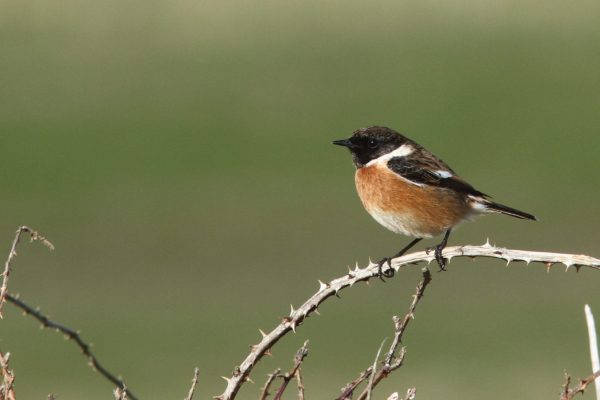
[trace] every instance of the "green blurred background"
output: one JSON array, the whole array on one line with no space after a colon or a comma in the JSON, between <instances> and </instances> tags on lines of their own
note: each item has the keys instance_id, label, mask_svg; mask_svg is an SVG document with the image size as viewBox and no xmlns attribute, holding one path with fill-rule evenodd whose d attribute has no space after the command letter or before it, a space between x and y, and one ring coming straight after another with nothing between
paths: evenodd
<instances>
[{"instance_id":1,"label":"green blurred background","mask_svg":"<svg viewBox=\"0 0 600 400\"><path fill-rule=\"evenodd\" d=\"M599 255L598 151L600 147L600 4L596 1L375 1L100 1L6 1L0 2L0 188L0 243L7 254L17 225L28 224L43 233L57 246L52 254L41 246L22 243L9 288L57 320L79 329L108 369L121 375L141 399L183 399L195 366L200 367L199 399L221 393L227 376L259 338L258 327L267 330L317 289L317 279L328 280L345 273L346 266L391 254L407 241L377 225L361 208L353 186L353 169L348 153L330 144L360 127L376 124L392 126L429 148L480 189L504 203L537 214L537 224L494 215L462 227L451 237L451 244L493 242L503 246ZM405 366L382 384L375 398L416 385L420 399L509 398L556 399L565 370L582 377L590 372L582 305L589 303L600 320L600 274L589 271L563 273L564 267L512 266L496 261L454 259L447 273L437 274L405 337L408 352ZM247 384L238 398L256 399L266 374L278 366L288 369L294 352L308 337L311 351L304 367L307 398L332 399L342 385L371 363L381 340L392 335L391 315L405 313L420 272L416 266L384 284L356 287L322 306L322 317L311 317L294 336L286 337L252 374L256 384ZM0 349L11 352L19 399L41 399L52 392L60 399L111 399L111 386L89 369L75 347L7 305L0 327Z\"/></svg>"}]
</instances>

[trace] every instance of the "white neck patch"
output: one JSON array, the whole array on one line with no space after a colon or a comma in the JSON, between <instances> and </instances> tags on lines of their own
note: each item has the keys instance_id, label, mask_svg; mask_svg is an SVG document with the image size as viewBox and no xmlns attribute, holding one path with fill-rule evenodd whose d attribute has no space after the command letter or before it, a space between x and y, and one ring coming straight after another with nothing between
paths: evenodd
<instances>
[{"instance_id":1,"label":"white neck patch","mask_svg":"<svg viewBox=\"0 0 600 400\"><path fill-rule=\"evenodd\" d=\"M409 144L404 144L394 150L379 157L368 162L365 166L370 166L381 163L385 164L391 159L395 157L404 157L409 155L413 153L415 149Z\"/></svg>"}]
</instances>

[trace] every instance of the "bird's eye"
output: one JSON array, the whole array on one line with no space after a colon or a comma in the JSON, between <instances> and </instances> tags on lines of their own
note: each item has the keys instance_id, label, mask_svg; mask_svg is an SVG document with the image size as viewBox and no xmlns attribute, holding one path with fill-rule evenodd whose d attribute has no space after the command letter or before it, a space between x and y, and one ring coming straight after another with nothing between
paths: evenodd
<instances>
[{"instance_id":1,"label":"bird's eye","mask_svg":"<svg viewBox=\"0 0 600 400\"><path fill-rule=\"evenodd\" d=\"M377 147L378 146L378 142L374 139L370 139L367 144L370 149L373 149Z\"/></svg>"}]
</instances>

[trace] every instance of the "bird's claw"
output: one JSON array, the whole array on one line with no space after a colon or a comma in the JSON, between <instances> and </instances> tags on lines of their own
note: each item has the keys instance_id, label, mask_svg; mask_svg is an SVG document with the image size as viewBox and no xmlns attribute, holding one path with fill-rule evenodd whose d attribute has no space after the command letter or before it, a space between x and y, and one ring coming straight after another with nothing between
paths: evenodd
<instances>
[{"instance_id":1,"label":"bird's claw","mask_svg":"<svg viewBox=\"0 0 600 400\"><path fill-rule=\"evenodd\" d=\"M384 258L378 262L378 275L381 280L385 282L386 281L382 277L391 278L395 275L395 271L393 268L391 264L391 258L386 257ZM387 263L388 267L385 271L383 270L383 266Z\"/></svg>"},{"instance_id":2,"label":"bird's claw","mask_svg":"<svg viewBox=\"0 0 600 400\"><path fill-rule=\"evenodd\" d=\"M446 261L442 254L443 248L445 247L440 244L440 245L429 247L425 250L427 255L429 255L433 250L436 261L440 267L440 271L446 271Z\"/></svg>"}]
</instances>

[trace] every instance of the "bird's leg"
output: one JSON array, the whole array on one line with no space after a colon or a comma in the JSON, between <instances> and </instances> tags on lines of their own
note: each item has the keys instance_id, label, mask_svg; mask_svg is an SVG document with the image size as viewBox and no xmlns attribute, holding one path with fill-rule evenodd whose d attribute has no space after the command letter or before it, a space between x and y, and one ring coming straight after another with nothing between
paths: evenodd
<instances>
[{"instance_id":1,"label":"bird's leg","mask_svg":"<svg viewBox=\"0 0 600 400\"><path fill-rule=\"evenodd\" d=\"M435 250L434 254L441 271L445 271L446 270L445 266L446 266L445 260L442 255L442 250L446 247L449 236L451 232L451 229L448 229L445 234L443 239L442 242L433 248L426 249L428 254L431 250Z\"/></svg>"},{"instance_id":2,"label":"bird's leg","mask_svg":"<svg viewBox=\"0 0 600 400\"><path fill-rule=\"evenodd\" d=\"M393 277L395 272L391 265L391 260L398 257L402 256L407 251L420 241L423 239L421 238L416 238L403 248L397 253L391 257L386 257L378 262L378 274L380 278L383 276L390 278ZM382 267L387 263L389 267L385 272L382 271Z\"/></svg>"}]
</instances>

